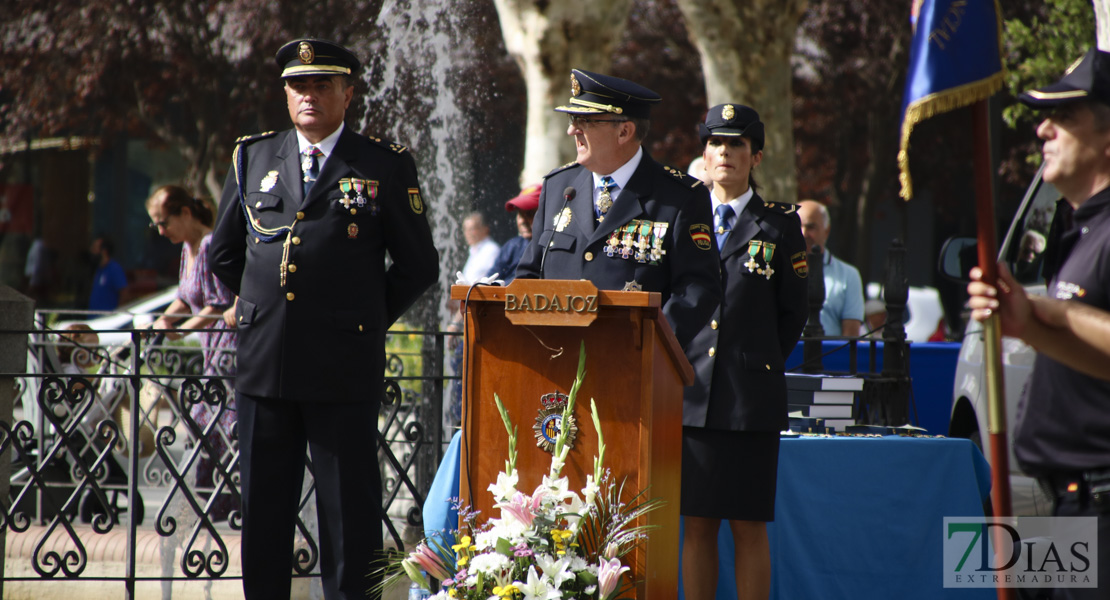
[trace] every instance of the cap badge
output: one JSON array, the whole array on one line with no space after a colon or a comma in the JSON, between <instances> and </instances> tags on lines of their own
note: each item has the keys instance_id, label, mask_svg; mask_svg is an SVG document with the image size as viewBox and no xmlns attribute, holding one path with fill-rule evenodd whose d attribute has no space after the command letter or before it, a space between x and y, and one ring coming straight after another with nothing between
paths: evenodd
<instances>
[{"instance_id":1,"label":"cap badge","mask_svg":"<svg viewBox=\"0 0 1110 600\"><path fill-rule=\"evenodd\" d=\"M261 181L260 186L260 191L264 192L268 192L273 189L277 182L279 174L278 171L272 170L271 169Z\"/></svg>"},{"instance_id":2,"label":"cap badge","mask_svg":"<svg viewBox=\"0 0 1110 600\"><path fill-rule=\"evenodd\" d=\"M722 118L726 121L731 121L735 116L735 111L733 105L727 103L722 110Z\"/></svg>"},{"instance_id":3,"label":"cap badge","mask_svg":"<svg viewBox=\"0 0 1110 600\"><path fill-rule=\"evenodd\" d=\"M314 51L312 46L309 42L302 41L298 46L298 56L303 64L309 64L313 62L315 57Z\"/></svg>"},{"instance_id":4,"label":"cap badge","mask_svg":"<svg viewBox=\"0 0 1110 600\"><path fill-rule=\"evenodd\" d=\"M571 90L572 96L576 97L580 95L582 92L581 86L576 77L572 72L570 77L571 81Z\"/></svg>"}]
</instances>

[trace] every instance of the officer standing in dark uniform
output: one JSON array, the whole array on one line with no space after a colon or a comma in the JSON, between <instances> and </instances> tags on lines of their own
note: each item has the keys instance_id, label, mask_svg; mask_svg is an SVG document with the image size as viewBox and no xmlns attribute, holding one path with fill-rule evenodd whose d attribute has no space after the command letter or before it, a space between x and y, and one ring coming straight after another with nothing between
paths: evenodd
<instances>
[{"instance_id":1,"label":"officer standing in dark uniform","mask_svg":"<svg viewBox=\"0 0 1110 600\"><path fill-rule=\"evenodd\" d=\"M717 581L717 541L721 520L728 520L737 555L736 583L740 598L765 598L769 595L771 570L766 523L774 520L779 440L779 432L788 427L785 360L793 350L807 320L807 268L805 242L795 204L764 201L758 193L752 170L763 160L764 127L755 109L737 104L720 104L710 109L700 129L706 177L713 183L714 233L719 245L723 299L712 319L685 350L695 371L695 382L684 392L681 513L685 524L683 579L686 598L714 598Z\"/></svg>"},{"instance_id":2,"label":"officer standing in dark uniform","mask_svg":"<svg viewBox=\"0 0 1110 600\"><path fill-rule=\"evenodd\" d=\"M534 235L517 268L517 278L588 279L601 289L627 289L661 292L665 314L680 344L685 345L708 319L720 296L719 267L710 227L711 215L707 190L700 181L676 169L659 165L640 146L650 127L650 108L661 99L656 93L627 80L575 69L571 74L572 97L568 104L554 109L571 117L567 133L575 139L578 160L546 175L533 228Z\"/></svg>"},{"instance_id":3,"label":"officer standing in dark uniform","mask_svg":"<svg viewBox=\"0 0 1110 600\"><path fill-rule=\"evenodd\" d=\"M296 518L301 497L306 445L310 448L320 529L320 569L326 599L362 598L374 582L366 576L383 543L381 481L377 460L379 410L383 394L385 330L438 278L438 254L434 248L413 158L403 146L359 135L344 126L344 113L353 96L352 78L361 64L347 49L322 40L306 39L288 43L276 53L294 129L242 138L237 143L209 253L212 270L238 297L238 373L236 384L243 501L242 566L246 599L290 598Z\"/></svg>"},{"instance_id":4,"label":"officer standing in dark uniform","mask_svg":"<svg viewBox=\"0 0 1110 600\"><path fill-rule=\"evenodd\" d=\"M981 321L997 310L1003 335L1021 338L1039 351L1017 410L1013 451L1023 471L1038 478L1054 500L1055 516L1095 516L1098 523L1098 588L1066 588L1036 591L1043 598L1105 599L1110 585L1110 381L1105 380L1106 364L1102 363L1102 379L1084 373L1074 354L1096 354L1072 332L1037 321L1038 300L1028 298L1022 288L1003 271L998 289L975 280L968 287L973 316ZM1044 180L1053 184L1067 201L1056 210L1071 212L1061 236L1055 238L1058 269L1048 284L1048 298L1081 303L1105 311L1110 310L1110 53L1092 49L1055 84L1020 94L1019 99L1029 106L1050 111L1036 130L1043 142Z\"/></svg>"}]
</instances>

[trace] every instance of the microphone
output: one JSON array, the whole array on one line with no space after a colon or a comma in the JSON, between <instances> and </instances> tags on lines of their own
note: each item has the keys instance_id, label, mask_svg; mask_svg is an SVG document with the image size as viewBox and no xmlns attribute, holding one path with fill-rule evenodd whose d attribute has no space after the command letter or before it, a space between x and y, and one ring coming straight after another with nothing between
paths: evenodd
<instances>
[{"instance_id":1,"label":"microphone","mask_svg":"<svg viewBox=\"0 0 1110 600\"><path fill-rule=\"evenodd\" d=\"M558 219L565 209L568 203L576 197L576 188L569 186L564 189L563 196L563 202L559 210L556 214L556 219ZM551 244L551 239L550 237L546 246L544 246L541 258L540 271L540 277L544 279L544 267L548 250ZM553 238L555 231L553 230L551 237Z\"/></svg>"}]
</instances>

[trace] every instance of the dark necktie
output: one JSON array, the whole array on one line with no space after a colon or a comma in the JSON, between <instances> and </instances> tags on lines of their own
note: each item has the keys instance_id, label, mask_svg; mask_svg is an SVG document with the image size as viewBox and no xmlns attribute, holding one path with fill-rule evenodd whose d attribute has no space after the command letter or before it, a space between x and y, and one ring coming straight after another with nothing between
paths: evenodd
<instances>
[{"instance_id":1,"label":"dark necktie","mask_svg":"<svg viewBox=\"0 0 1110 600\"><path fill-rule=\"evenodd\" d=\"M301 166L303 174L303 185L304 199L308 197L310 189L315 182L319 174L319 162L318 157L323 155L322 151L315 146L310 146L305 149Z\"/></svg>"},{"instance_id":2,"label":"dark necktie","mask_svg":"<svg viewBox=\"0 0 1110 600\"><path fill-rule=\"evenodd\" d=\"M715 210L716 217L715 230L719 250L722 249L726 241L731 230L731 220L735 213L729 204L721 204Z\"/></svg>"}]
</instances>

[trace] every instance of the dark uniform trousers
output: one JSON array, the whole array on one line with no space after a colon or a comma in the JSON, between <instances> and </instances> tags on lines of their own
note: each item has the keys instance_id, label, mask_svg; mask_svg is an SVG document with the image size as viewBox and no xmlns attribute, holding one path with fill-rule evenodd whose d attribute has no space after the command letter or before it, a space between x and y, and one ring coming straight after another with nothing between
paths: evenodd
<instances>
[{"instance_id":1,"label":"dark uniform trousers","mask_svg":"<svg viewBox=\"0 0 1110 600\"><path fill-rule=\"evenodd\" d=\"M289 599L297 513L307 446L310 451L320 529L320 571L327 600L362 598L373 583L368 577L375 551L382 547L381 478L376 458L378 412L384 395L385 331L438 277L438 255L433 244L412 156L402 146L360 136L345 128L306 199L303 191L296 133L292 130L240 140L224 191L209 254L212 270L239 298L237 305L239 426L244 512L242 551L245 596L249 599Z\"/></svg>"},{"instance_id":2,"label":"dark uniform trousers","mask_svg":"<svg viewBox=\"0 0 1110 600\"><path fill-rule=\"evenodd\" d=\"M602 223L596 222L593 200L594 187L592 173L576 163L554 170L546 176L533 226L534 234L517 267L516 277L575 280L588 279L600 289L619 290L634 282L644 291L661 293L664 313L681 345L687 344L707 320L720 299L719 263L710 231L712 220L708 190L696 179L657 163L645 152L633 175L619 192ZM574 190L573 199L564 195L568 187ZM644 253L638 257L635 250L642 248Z\"/></svg>"}]
</instances>

